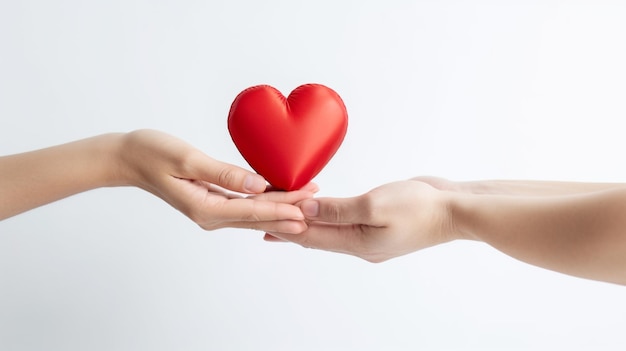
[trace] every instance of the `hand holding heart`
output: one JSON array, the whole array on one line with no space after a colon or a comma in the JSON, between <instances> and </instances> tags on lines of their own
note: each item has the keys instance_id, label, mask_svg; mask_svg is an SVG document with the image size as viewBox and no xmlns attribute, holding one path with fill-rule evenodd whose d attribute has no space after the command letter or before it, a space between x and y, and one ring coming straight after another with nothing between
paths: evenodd
<instances>
[{"instance_id":1,"label":"hand holding heart","mask_svg":"<svg viewBox=\"0 0 626 351\"><path fill-rule=\"evenodd\" d=\"M266 181L262 176L232 165L215 160L182 141L167 134L151 130L106 134L22 154L0 157L0 193L5 201L0 202L0 220L81 192L101 187L133 185L148 191L161 198L205 229L233 227L292 233L302 232L306 227L302 213L294 204L312 196L318 186L308 183L325 165L341 143L347 124L345 109L338 95L328 88L316 85L309 85L296 89L286 101L279 92L266 86L247 90L235 100L229 118L229 127L244 156L259 173L266 176L275 187L285 190L301 190L288 192L266 191ZM254 115L269 116L266 120L250 120Z\"/></svg>"},{"instance_id":2,"label":"hand holding heart","mask_svg":"<svg viewBox=\"0 0 626 351\"><path fill-rule=\"evenodd\" d=\"M292 204L312 196L317 189L317 185L309 184L299 191L287 192L266 191L266 182L262 177L241 168L213 159L179 139L156 131L143 130L130 133L124 136L120 164L124 166L122 173L135 185L155 194L182 212L203 228L209 230L228 227L286 231L292 233L299 233L306 228L301 211ZM250 195L246 196L226 191L225 189Z\"/></svg>"},{"instance_id":3,"label":"hand holding heart","mask_svg":"<svg viewBox=\"0 0 626 351\"><path fill-rule=\"evenodd\" d=\"M306 228L303 215L295 203L304 199L312 197L317 188L314 184L305 185L300 191L288 192L266 191L266 182L263 177L241 168L214 159L181 140L161 132L150 130L140 130L135 132L106 134L30 152L0 157L0 192L3 201L0 201L0 220L63 198L95 188L134 185L159 197L194 221L203 228L208 230L226 227L249 228L267 231L272 230L298 233Z\"/></svg>"}]
</instances>

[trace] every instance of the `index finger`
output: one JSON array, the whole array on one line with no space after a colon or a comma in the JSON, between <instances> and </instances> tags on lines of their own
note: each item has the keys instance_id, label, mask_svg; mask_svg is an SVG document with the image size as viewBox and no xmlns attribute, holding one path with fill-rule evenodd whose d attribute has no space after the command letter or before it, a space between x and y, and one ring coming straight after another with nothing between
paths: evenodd
<instances>
[{"instance_id":1,"label":"index finger","mask_svg":"<svg viewBox=\"0 0 626 351\"><path fill-rule=\"evenodd\" d=\"M266 181L261 175L254 173L237 166L214 159L202 153L198 153L190 157L189 166L192 170L191 176L196 177L201 180L207 181L233 191L244 193L262 193L266 188Z\"/></svg>"}]
</instances>

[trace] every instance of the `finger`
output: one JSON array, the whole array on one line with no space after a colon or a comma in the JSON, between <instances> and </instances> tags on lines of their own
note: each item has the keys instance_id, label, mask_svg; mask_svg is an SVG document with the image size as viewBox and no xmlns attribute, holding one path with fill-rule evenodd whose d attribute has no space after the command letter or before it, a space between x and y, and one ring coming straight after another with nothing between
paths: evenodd
<instances>
[{"instance_id":1,"label":"finger","mask_svg":"<svg viewBox=\"0 0 626 351\"><path fill-rule=\"evenodd\" d=\"M314 193L309 191L301 190L296 191L289 191L291 192L277 191L268 192L258 195L254 195L247 198L262 201L269 201L285 203L294 204L299 202L313 197Z\"/></svg>"},{"instance_id":2,"label":"finger","mask_svg":"<svg viewBox=\"0 0 626 351\"><path fill-rule=\"evenodd\" d=\"M364 196L349 198L322 198L306 200L300 203L299 206L306 218L310 220L332 223L356 223L369 224L371 217L371 208L368 197Z\"/></svg>"},{"instance_id":3,"label":"finger","mask_svg":"<svg viewBox=\"0 0 626 351\"><path fill-rule=\"evenodd\" d=\"M271 232L267 233L276 238L298 244L304 247L355 255L359 255L360 251L363 246L362 239L364 236L364 227L359 225L341 224L335 224L316 222L310 222L307 230L297 235L287 233Z\"/></svg>"},{"instance_id":4,"label":"finger","mask_svg":"<svg viewBox=\"0 0 626 351\"><path fill-rule=\"evenodd\" d=\"M268 233L265 233L263 240L267 241L268 242L286 242L288 241L279 238Z\"/></svg>"},{"instance_id":5,"label":"finger","mask_svg":"<svg viewBox=\"0 0 626 351\"><path fill-rule=\"evenodd\" d=\"M319 191L319 187L316 183L310 182L306 184L306 185L299 189L299 190L303 191L307 191L311 192L316 193Z\"/></svg>"},{"instance_id":6,"label":"finger","mask_svg":"<svg viewBox=\"0 0 626 351\"><path fill-rule=\"evenodd\" d=\"M189 181L172 178L168 187L169 192L160 194L167 201L205 229L210 230L226 227L248 228L266 231L275 231L291 233L299 233L306 229L303 215L298 207L290 204L267 201L261 201L239 197L235 198L229 198L224 194L207 192L206 184L195 181ZM275 222L285 221L285 223L272 223ZM295 225L292 221L299 222Z\"/></svg>"},{"instance_id":7,"label":"finger","mask_svg":"<svg viewBox=\"0 0 626 351\"><path fill-rule=\"evenodd\" d=\"M300 209L296 206L284 203L268 201L260 201L253 199L245 199L231 199L224 201L219 207L208 209L212 212L211 217L220 218L224 221L233 222L259 222L285 220L304 220L304 217Z\"/></svg>"},{"instance_id":8,"label":"finger","mask_svg":"<svg viewBox=\"0 0 626 351\"><path fill-rule=\"evenodd\" d=\"M222 227L227 227L245 229L250 229L267 232L277 232L296 236L305 231L308 227L304 221L290 220L283 220L279 221L251 222L247 221L235 222L225 222Z\"/></svg>"},{"instance_id":9,"label":"finger","mask_svg":"<svg viewBox=\"0 0 626 351\"><path fill-rule=\"evenodd\" d=\"M238 192L247 193L263 193L266 189L267 183L263 177L237 166L222 162L211 158L201 153L200 159L191 161L195 174L199 179L218 185L223 188Z\"/></svg>"}]
</instances>

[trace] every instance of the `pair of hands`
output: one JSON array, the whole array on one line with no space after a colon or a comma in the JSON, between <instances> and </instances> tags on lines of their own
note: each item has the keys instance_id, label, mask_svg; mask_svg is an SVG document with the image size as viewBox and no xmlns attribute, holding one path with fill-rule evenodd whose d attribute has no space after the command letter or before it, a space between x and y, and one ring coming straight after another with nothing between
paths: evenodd
<instances>
[{"instance_id":1,"label":"pair of hands","mask_svg":"<svg viewBox=\"0 0 626 351\"><path fill-rule=\"evenodd\" d=\"M161 132L152 130L139 130L134 132L106 134L30 152L0 157L0 220L72 195L100 187L133 186L143 189L159 197L207 230L229 227L254 229L273 234L266 236L267 240L285 240L320 249L349 253L371 261L380 261L444 241L444 215L437 191L426 183L414 181L401 182L385 185L361 196L345 199L312 199L318 188L312 182L299 190L289 192L273 191L261 176L239 167L215 160L182 140Z\"/></svg>"},{"instance_id":2,"label":"pair of hands","mask_svg":"<svg viewBox=\"0 0 626 351\"><path fill-rule=\"evenodd\" d=\"M470 239L484 242L521 261L576 276L625 284L626 220L626 185L618 183L587 183L499 180L468 182L453 182L438 178L423 177L384 185L352 198L313 198L318 189L315 184L309 184L297 191L287 192L272 191L260 175L213 159L179 139L157 131L141 130L124 134L107 134L31 152L0 157L0 220L77 193L100 187L115 186L137 186L161 198L205 229L210 230L226 227L246 228L265 231L267 241L290 241L306 247L351 254L372 262L379 262L455 239Z\"/></svg>"},{"instance_id":3,"label":"pair of hands","mask_svg":"<svg viewBox=\"0 0 626 351\"><path fill-rule=\"evenodd\" d=\"M157 131L141 130L126 135L120 154L122 179L127 179L131 185L137 186L158 196L180 211L203 228L209 230L227 227L248 228L267 232L265 239L269 241L290 241L306 247L351 254L372 262L379 262L447 241L452 239L444 202L439 191L425 182L414 180L393 183L381 186L363 195L351 198L312 198L319 188L312 182L298 191L287 192L267 190L265 180L260 176L241 168L212 159L183 141Z\"/></svg>"},{"instance_id":4,"label":"pair of hands","mask_svg":"<svg viewBox=\"0 0 626 351\"><path fill-rule=\"evenodd\" d=\"M306 247L351 254L372 262L379 262L455 239L470 239L484 242L521 261L568 274L587 278L626 284L626 234L626 184L499 180L466 182L453 182L438 178L423 177L384 185L352 198L313 198L318 189L315 184L308 184L298 191L286 192L272 191L260 175L213 159L179 139L157 131L141 130L124 134L107 134L31 152L0 157L0 220L65 197L95 188L111 186L137 186L161 198L205 229L210 230L226 227L246 228L265 231L267 241L290 241Z\"/></svg>"}]
</instances>

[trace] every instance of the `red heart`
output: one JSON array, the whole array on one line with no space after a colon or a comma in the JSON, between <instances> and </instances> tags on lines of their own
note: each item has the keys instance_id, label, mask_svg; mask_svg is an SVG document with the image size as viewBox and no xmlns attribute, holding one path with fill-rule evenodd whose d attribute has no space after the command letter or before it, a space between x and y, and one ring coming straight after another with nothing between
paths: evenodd
<instances>
[{"instance_id":1,"label":"red heart","mask_svg":"<svg viewBox=\"0 0 626 351\"><path fill-rule=\"evenodd\" d=\"M274 187L285 190L296 190L308 183L320 172L336 152L343 140L347 129L347 113L344 103L336 92L329 88L318 84L306 84L294 89L286 99L277 89L267 85L254 86L242 91L233 101L228 118L228 128L235 145L251 167L265 178Z\"/></svg>"}]
</instances>

